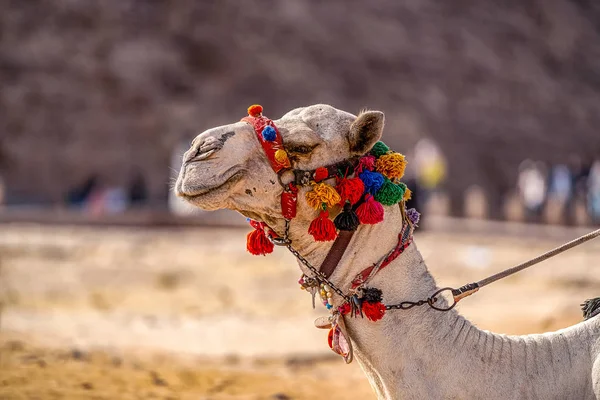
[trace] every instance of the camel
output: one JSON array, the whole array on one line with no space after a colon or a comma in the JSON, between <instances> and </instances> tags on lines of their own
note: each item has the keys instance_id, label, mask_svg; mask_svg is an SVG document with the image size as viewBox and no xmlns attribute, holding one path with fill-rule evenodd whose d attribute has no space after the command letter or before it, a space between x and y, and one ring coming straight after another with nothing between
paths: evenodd
<instances>
[{"instance_id":1,"label":"camel","mask_svg":"<svg viewBox=\"0 0 600 400\"><path fill-rule=\"evenodd\" d=\"M455 309L444 313L428 307L415 307L408 310L389 310L381 320L374 322L364 318L343 317L354 354L379 399L600 399L599 318L590 318L578 324L555 332L520 336L498 334L480 329L459 314ZM176 194L192 204L205 210L232 209L254 220L264 222L276 233L282 234L286 228L280 204L282 189L251 124L243 121L207 130L197 136L186 153L175 187ZM363 111L357 116L322 103L290 111L274 122L280 133L292 167L305 170L312 170L366 153L383 136L384 114L378 111ZM330 280L344 290L349 290L352 279L366 266L374 264L397 243L398 232L403 223L402 209L388 206L382 223L359 226ZM439 289L416 246L412 244L385 269L374 276L371 284L382 290L386 305L408 300L415 301L426 298ZM289 237L295 250L313 265L321 266L332 242L317 242L306 233L314 212L303 200L304 187L298 192L297 214L289 226ZM332 298L334 309L345 301L335 293ZM300 261L299 268L306 276L312 273Z\"/></svg>"}]
</instances>

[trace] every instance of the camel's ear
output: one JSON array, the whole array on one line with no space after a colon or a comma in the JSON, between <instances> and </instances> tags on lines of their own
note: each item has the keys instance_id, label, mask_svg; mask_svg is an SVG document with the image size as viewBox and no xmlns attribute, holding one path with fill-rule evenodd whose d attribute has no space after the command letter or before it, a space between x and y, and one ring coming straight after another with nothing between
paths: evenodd
<instances>
[{"instance_id":1,"label":"camel's ear","mask_svg":"<svg viewBox=\"0 0 600 400\"><path fill-rule=\"evenodd\" d=\"M363 154L369 151L377 141L379 141L382 135L384 126L384 113L379 111L366 111L359 114L355 121L351 124L348 138L350 146L350 151L356 154Z\"/></svg>"}]
</instances>

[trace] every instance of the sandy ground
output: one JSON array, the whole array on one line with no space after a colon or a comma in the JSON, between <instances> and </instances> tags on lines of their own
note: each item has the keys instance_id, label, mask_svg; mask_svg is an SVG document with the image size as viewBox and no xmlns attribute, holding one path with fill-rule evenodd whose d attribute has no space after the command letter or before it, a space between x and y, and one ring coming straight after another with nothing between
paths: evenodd
<instances>
[{"instance_id":1,"label":"sandy ground","mask_svg":"<svg viewBox=\"0 0 600 400\"><path fill-rule=\"evenodd\" d=\"M246 229L150 229L78 228L0 224L0 296L3 306L0 323L0 399L71 399L86 398L109 399L150 398L173 399L350 399L375 398L357 363L346 365L327 348L325 332L312 327L314 318L325 314L324 309L311 310L309 296L298 289L299 270L291 256L281 249L269 257L253 257L244 252ZM504 333L531 333L558 329L581 321L579 303L586 298L600 296L600 242L588 244L484 290L460 304L460 311L482 328ZM429 231L418 233L416 241L439 285L458 286L519 263L560 244L560 239L540 239L524 233L518 235L494 234L445 233ZM564 239L576 236L564 231Z\"/></svg>"}]
</instances>

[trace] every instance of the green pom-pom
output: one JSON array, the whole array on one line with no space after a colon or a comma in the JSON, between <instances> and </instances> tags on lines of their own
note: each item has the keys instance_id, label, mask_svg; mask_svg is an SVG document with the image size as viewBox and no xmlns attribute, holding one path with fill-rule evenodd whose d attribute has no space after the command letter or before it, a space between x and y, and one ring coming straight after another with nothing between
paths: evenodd
<instances>
[{"instance_id":1,"label":"green pom-pom","mask_svg":"<svg viewBox=\"0 0 600 400\"><path fill-rule=\"evenodd\" d=\"M379 158L380 156L385 154L389 151L390 151L389 147L384 143L380 141L379 140L372 148L370 152L375 158Z\"/></svg>"},{"instance_id":2,"label":"green pom-pom","mask_svg":"<svg viewBox=\"0 0 600 400\"><path fill-rule=\"evenodd\" d=\"M384 205L389 206L393 205L401 201L404 195L405 190L406 186L403 184L395 184L391 182L387 177L384 183L377 193L375 195L375 199L379 202Z\"/></svg>"}]
</instances>

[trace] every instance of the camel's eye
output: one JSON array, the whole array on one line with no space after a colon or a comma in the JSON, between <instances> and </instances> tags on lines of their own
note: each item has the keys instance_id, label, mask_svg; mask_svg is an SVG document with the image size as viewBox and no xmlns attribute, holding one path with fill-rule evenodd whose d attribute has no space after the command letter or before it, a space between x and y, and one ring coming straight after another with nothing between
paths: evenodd
<instances>
[{"instance_id":1,"label":"camel's eye","mask_svg":"<svg viewBox=\"0 0 600 400\"><path fill-rule=\"evenodd\" d=\"M306 155L311 153L317 146L317 145L310 146L308 145L293 145L288 148L289 152L298 154L302 155Z\"/></svg>"}]
</instances>

